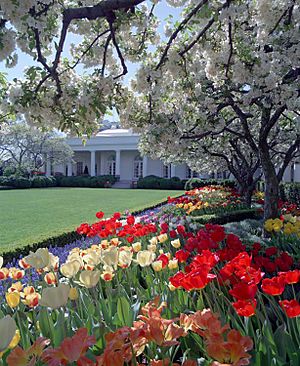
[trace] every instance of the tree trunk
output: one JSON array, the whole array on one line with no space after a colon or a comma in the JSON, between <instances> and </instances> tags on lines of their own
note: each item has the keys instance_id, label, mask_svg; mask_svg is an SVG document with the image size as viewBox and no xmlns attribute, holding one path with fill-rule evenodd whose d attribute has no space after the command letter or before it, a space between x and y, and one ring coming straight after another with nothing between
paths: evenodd
<instances>
[{"instance_id":1,"label":"tree trunk","mask_svg":"<svg viewBox=\"0 0 300 366\"><path fill-rule=\"evenodd\" d=\"M261 164L263 172L265 179L265 184L264 215L264 219L266 220L270 218L274 218L278 217L278 211L279 189L279 184L275 168L273 162L272 163L269 153L268 148L265 144L265 146L260 146L260 156Z\"/></svg>"},{"instance_id":2,"label":"tree trunk","mask_svg":"<svg viewBox=\"0 0 300 366\"><path fill-rule=\"evenodd\" d=\"M245 182L241 183L238 183L238 192L242 197L244 201L246 204L246 206L250 208L251 207L252 199L252 195L254 190L254 186L253 185L249 185Z\"/></svg>"}]
</instances>

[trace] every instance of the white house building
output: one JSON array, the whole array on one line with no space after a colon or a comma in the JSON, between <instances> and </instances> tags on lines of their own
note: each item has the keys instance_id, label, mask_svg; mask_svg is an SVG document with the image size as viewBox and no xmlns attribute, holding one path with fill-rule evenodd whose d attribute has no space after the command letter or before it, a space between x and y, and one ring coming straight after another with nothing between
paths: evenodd
<instances>
[{"instance_id":1,"label":"white house building","mask_svg":"<svg viewBox=\"0 0 300 366\"><path fill-rule=\"evenodd\" d=\"M118 177L120 181L129 183L134 181L141 177L152 175L166 178L170 178L175 176L184 179L199 175L194 172L185 164L175 165L173 164L165 165L159 160L154 160L146 156L141 157L138 148L139 135L134 133L129 129L111 128L99 132L90 138L84 145L81 138L71 137L67 138L67 142L74 151L74 164L69 164L66 166L57 166L51 167L49 163L46 168L46 175L58 173L68 176L72 176L81 175L86 173L92 176L103 175L114 175ZM284 178L285 181L300 181L300 163L293 163L286 171ZM216 173L215 177L224 178L223 173ZM210 175L200 175L204 178L208 178Z\"/></svg>"}]
</instances>

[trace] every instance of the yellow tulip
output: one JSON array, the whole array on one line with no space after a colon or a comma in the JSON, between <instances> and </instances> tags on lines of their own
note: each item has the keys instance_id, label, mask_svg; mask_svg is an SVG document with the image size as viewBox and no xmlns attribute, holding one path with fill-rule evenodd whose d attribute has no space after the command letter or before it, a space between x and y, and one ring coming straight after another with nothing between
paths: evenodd
<instances>
[{"instance_id":1,"label":"yellow tulip","mask_svg":"<svg viewBox=\"0 0 300 366\"><path fill-rule=\"evenodd\" d=\"M66 284L62 283L61 283L56 287L47 288L43 289L41 298L39 302L40 305L48 307L52 309L56 309L60 307L65 306L68 300L68 298L70 290L70 286Z\"/></svg>"},{"instance_id":2,"label":"yellow tulip","mask_svg":"<svg viewBox=\"0 0 300 366\"><path fill-rule=\"evenodd\" d=\"M176 287L170 283L168 285L170 291L175 291L176 289Z\"/></svg>"},{"instance_id":3,"label":"yellow tulip","mask_svg":"<svg viewBox=\"0 0 300 366\"><path fill-rule=\"evenodd\" d=\"M39 248L35 253L31 252L30 253L25 259L26 263L27 263L36 269L41 269L46 267L50 265L50 254L47 248Z\"/></svg>"},{"instance_id":4,"label":"yellow tulip","mask_svg":"<svg viewBox=\"0 0 300 366\"><path fill-rule=\"evenodd\" d=\"M168 236L165 232L164 234L159 235L157 238L159 242L159 243L163 243L167 241L168 240Z\"/></svg>"},{"instance_id":5,"label":"yellow tulip","mask_svg":"<svg viewBox=\"0 0 300 366\"><path fill-rule=\"evenodd\" d=\"M105 281L111 281L113 279L114 275L114 273L112 272L106 271L101 274L101 278Z\"/></svg>"},{"instance_id":6,"label":"yellow tulip","mask_svg":"<svg viewBox=\"0 0 300 366\"><path fill-rule=\"evenodd\" d=\"M70 288L69 295L69 299L75 301L73 300L77 300L79 296L77 288Z\"/></svg>"},{"instance_id":7,"label":"yellow tulip","mask_svg":"<svg viewBox=\"0 0 300 366\"><path fill-rule=\"evenodd\" d=\"M156 260L158 261L154 261L152 264L152 267L155 272L158 272L162 270L162 264L163 264L161 260Z\"/></svg>"},{"instance_id":8,"label":"yellow tulip","mask_svg":"<svg viewBox=\"0 0 300 366\"><path fill-rule=\"evenodd\" d=\"M172 259L174 260L170 260L168 264L168 268L170 269L174 269L178 268L178 260L176 259Z\"/></svg>"},{"instance_id":9,"label":"yellow tulip","mask_svg":"<svg viewBox=\"0 0 300 366\"><path fill-rule=\"evenodd\" d=\"M157 237L154 237L149 240L150 245L157 245L158 241Z\"/></svg>"},{"instance_id":10,"label":"yellow tulip","mask_svg":"<svg viewBox=\"0 0 300 366\"><path fill-rule=\"evenodd\" d=\"M118 265L123 268L125 268L129 267L132 261L133 253L131 250L128 250L124 249L119 252ZM126 248L128 247L123 247Z\"/></svg>"},{"instance_id":11,"label":"yellow tulip","mask_svg":"<svg viewBox=\"0 0 300 366\"><path fill-rule=\"evenodd\" d=\"M81 285L82 285L87 288L91 288L96 286L100 279L100 272L99 270L91 271L85 270L80 273L80 275L79 280Z\"/></svg>"},{"instance_id":12,"label":"yellow tulip","mask_svg":"<svg viewBox=\"0 0 300 366\"><path fill-rule=\"evenodd\" d=\"M60 271L65 277L70 278L74 277L78 272L81 267L81 263L80 261L75 259L69 262L67 262L60 267Z\"/></svg>"},{"instance_id":13,"label":"yellow tulip","mask_svg":"<svg viewBox=\"0 0 300 366\"><path fill-rule=\"evenodd\" d=\"M14 320L11 316L8 315L1 319L0 320L0 335L1 333L0 342L0 352L2 352L6 350L10 344L14 337L17 329L16 324Z\"/></svg>"},{"instance_id":14,"label":"yellow tulip","mask_svg":"<svg viewBox=\"0 0 300 366\"><path fill-rule=\"evenodd\" d=\"M15 348L18 344L20 340L21 336L20 338L20 333L18 329L17 329L14 336L9 345L8 348L11 349Z\"/></svg>"},{"instance_id":15,"label":"yellow tulip","mask_svg":"<svg viewBox=\"0 0 300 366\"><path fill-rule=\"evenodd\" d=\"M283 226L283 222L279 219L275 219L273 223L273 229L275 232L279 232L282 228Z\"/></svg>"},{"instance_id":16,"label":"yellow tulip","mask_svg":"<svg viewBox=\"0 0 300 366\"><path fill-rule=\"evenodd\" d=\"M136 252L136 253L140 251L142 248L141 242L137 242L132 244L132 249L133 247L134 252Z\"/></svg>"},{"instance_id":17,"label":"yellow tulip","mask_svg":"<svg viewBox=\"0 0 300 366\"><path fill-rule=\"evenodd\" d=\"M148 250L154 253L156 252L157 248L158 247L154 244L149 244L147 247Z\"/></svg>"},{"instance_id":18,"label":"yellow tulip","mask_svg":"<svg viewBox=\"0 0 300 366\"><path fill-rule=\"evenodd\" d=\"M176 240L171 241L171 245L175 248L178 249L181 245L180 240L178 239L174 239Z\"/></svg>"},{"instance_id":19,"label":"yellow tulip","mask_svg":"<svg viewBox=\"0 0 300 366\"><path fill-rule=\"evenodd\" d=\"M10 308L14 308L18 306L20 302L20 293L16 291L5 294L7 295L6 296L6 299L7 303Z\"/></svg>"},{"instance_id":20,"label":"yellow tulip","mask_svg":"<svg viewBox=\"0 0 300 366\"><path fill-rule=\"evenodd\" d=\"M138 264L142 267L150 266L153 261L155 257L155 254L151 251L145 250L137 253L137 258L136 260Z\"/></svg>"},{"instance_id":21,"label":"yellow tulip","mask_svg":"<svg viewBox=\"0 0 300 366\"><path fill-rule=\"evenodd\" d=\"M118 262L118 255L119 255L117 247L111 247L107 249L102 251L101 260L103 264L107 266L112 267L115 269L117 268Z\"/></svg>"}]
</instances>

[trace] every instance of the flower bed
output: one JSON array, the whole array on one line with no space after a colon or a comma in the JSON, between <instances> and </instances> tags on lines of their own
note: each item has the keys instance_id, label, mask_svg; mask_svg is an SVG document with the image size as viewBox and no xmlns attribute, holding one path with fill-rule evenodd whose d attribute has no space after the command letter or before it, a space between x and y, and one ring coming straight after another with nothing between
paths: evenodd
<instances>
[{"instance_id":1,"label":"flower bed","mask_svg":"<svg viewBox=\"0 0 300 366\"><path fill-rule=\"evenodd\" d=\"M249 243L233 234L226 233L222 226L207 224L200 229L192 225L190 217L173 216L174 205L169 205L162 210L146 216L139 223L132 214L122 221L119 212L108 219L103 219L103 211L96 214L98 221L91 225L84 223L76 231L85 237L64 247L39 248L36 252L19 259L15 259L4 267L0 259L0 279L2 299L0 303L0 349L4 365L104 365L174 365L195 366L200 365L276 365L300 365L299 339L300 321L299 287L300 277L299 262L295 253L274 244L278 238L277 234L259 243ZM282 231L280 237L287 243L291 241L299 248L298 219L283 215L280 219L265 225L273 231ZM293 230L287 231L286 224L292 223Z\"/></svg>"}]
</instances>

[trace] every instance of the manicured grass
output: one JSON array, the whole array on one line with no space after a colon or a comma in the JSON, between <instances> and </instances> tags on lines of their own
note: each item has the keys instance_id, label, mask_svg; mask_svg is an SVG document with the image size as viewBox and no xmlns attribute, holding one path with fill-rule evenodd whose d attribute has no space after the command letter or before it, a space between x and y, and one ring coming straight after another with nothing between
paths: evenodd
<instances>
[{"instance_id":1,"label":"manicured grass","mask_svg":"<svg viewBox=\"0 0 300 366\"><path fill-rule=\"evenodd\" d=\"M83 222L87 222L91 223L97 220L94 214L101 209L107 218L114 212L118 211L122 213L127 209L131 211L138 210L155 204L166 199L168 195L175 196L180 195L183 191L151 190L104 189L74 188L48 188L46 189L34 189L18 190L0 191L0 252L2 252L37 242L52 236L56 236L65 232L72 231Z\"/></svg>"}]
</instances>

